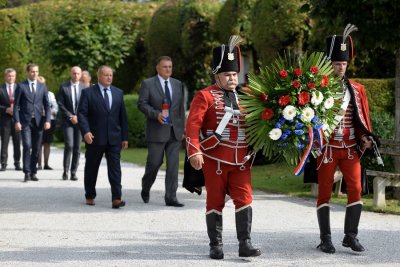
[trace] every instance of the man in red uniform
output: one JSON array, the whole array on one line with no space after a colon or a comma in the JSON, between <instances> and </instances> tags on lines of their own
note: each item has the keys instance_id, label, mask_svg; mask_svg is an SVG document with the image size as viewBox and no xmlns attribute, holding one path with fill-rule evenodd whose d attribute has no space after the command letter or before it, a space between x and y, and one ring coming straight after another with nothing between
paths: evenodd
<instances>
[{"instance_id":1,"label":"man in red uniform","mask_svg":"<svg viewBox=\"0 0 400 267\"><path fill-rule=\"evenodd\" d=\"M365 250L356 237L358 233L358 227L362 208L361 193L361 170L359 154L361 155L367 148L371 148L372 144L371 138L375 137L372 133L368 107L368 100L363 85L348 79L345 75L349 60L353 58L353 49L352 40L349 34L353 31L358 29L353 25L348 25L345 30L343 36L338 36L334 35L327 38L326 42L327 48L327 56L331 59L334 72L334 74L341 78L344 95L342 107L342 112L335 117L338 122L336 127L333 131L328 143L324 145L321 155L317 158L318 180L318 189L317 214L320 231L320 236L321 242L318 248L325 253L335 253L335 248L332 243L331 239L330 222L330 209L329 205L336 168L339 167L344 177L347 188L347 202L344 227L344 238L341 244L345 247L349 247L354 251L360 252Z\"/></svg>"},{"instance_id":2,"label":"man in red uniform","mask_svg":"<svg viewBox=\"0 0 400 267\"><path fill-rule=\"evenodd\" d=\"M206 210L206 217L207 229L210 240L210 257L214 259L222 259L224 256L222 248L222 213L225 203L225 197L228 193L233 201L236 211L235 215L236 221L237 237L239 241L239 257L246 257L260 256L261 252L252 246L250 235L252 222L252 193L250 168L252 155L249 150L245 135L244 115L239 104L236 88L238 84L238 73L240 69L240 50L238 46L241 37L232 36L228 45L222 45L213 49L213 72L215 80L215 84L205 88L196 94L191 104L190 111L186 126L187 142L187 154L191 165L197 170L202 169L205 179L205 186L207 191Z\"/></svg>"}]
</instances>

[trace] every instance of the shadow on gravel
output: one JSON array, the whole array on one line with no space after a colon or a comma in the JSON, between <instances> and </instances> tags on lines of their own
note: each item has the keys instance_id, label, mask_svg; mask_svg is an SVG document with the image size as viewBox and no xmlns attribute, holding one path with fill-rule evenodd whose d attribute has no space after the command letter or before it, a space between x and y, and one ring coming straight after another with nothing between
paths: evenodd
<instances>
[{"instance_id":1,"label":"shadow on gravel","mask_svg":"<svg viewBox=\"0 0 400 267\"><path fill-rule=\"evenodd\" d=\"M113 260L132 261L132 266L136 265L134 260L153 262L160 262L158 266L168 266L168 261L173 261L176 266L179 262L186 263L191 261L201 263L213 262L208 258L208 242L206 234L197 230L188 232L158 232L157 235L146 233L150 238L143 240L125 238L121 239L116 238L108 241L118 244L123 243L125 245L105 246L93 244L91 247L85 246L52 247L38 246L17 251L6 251L0 252L0 263L12 260L16 262L29 262L36 263L45 262L61 263L65 261L84 261L88 263L92 261L101 261L105 263L109 261L111 266ZM308 262L310 266L321 265L333 265L337 266L344 265L369 265L373 266L385 264L394 266L400 262L400 256L396 245L400 242L400 233L396 231L363 231L363 236L369 237L362 240L368 251L360 254L352 252L347 248L342 247L339 239L333 242L337 250L336 254L331 255L325 254L316 249L317 241L314 236L302 233L289 233L285 232L263 233L257 232L253 233L254 245L260 247L263 253L255 262L274 263L284 266L303 266ZM233 238L236 234L232 231L227 231L223 234L227 236L224 244L225 262L237 263L244 262L237 257L237 242ZM385 246L384 241L389 236L397 236L391 246ZM127 234L135 237L135 232ZM101 231L98 236L102 236Z\"/></svg>"},{"instance_id":2,"label":"shadow on gravel","mask_svg":"<svg viewBox=\"0 0 400 267\"><path fill-rule=\"evenodd\" d=\"M0 188L0 207L1 213L46 212L44 213L81 212L87 213L94 212L117 212L126 210L129 211L142 212L172 209L182 210L191 209L198 209L199 205L204 206L204 197L195 197L191 195L178 193L178 199L186 205L182 208L166 207L164 200L164 191L156 190L151 190L151 198L149 204L144 204L140 196L140 190L132 189L122 189L122 199L126 201L127 205L119 210L111 209L111 189L103 188L97 189L96 206L89 206L85 205L84 188L72 187L68 188L64 187L36 187L32 186L28 183L26 187L14 188L16 187Z\"/></svg>"}]
</instances>

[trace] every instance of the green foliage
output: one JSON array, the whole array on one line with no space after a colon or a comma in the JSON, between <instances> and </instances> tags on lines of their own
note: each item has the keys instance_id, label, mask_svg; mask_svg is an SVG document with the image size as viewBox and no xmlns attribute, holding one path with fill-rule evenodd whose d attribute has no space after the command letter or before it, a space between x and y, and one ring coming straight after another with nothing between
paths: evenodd
<instances>
[{"instance_id":1,"label":"green foliage","mask_svg":"<svg viewBox=\"0 0 400 267\"><path fill-rule=\"evenodd\" d=\"M394 115L395 111L395 97L394 99L395 91L395 79L353 79L357 82L361 83L365 88L368 97L369 103L370 112L375 114L376 113L382 113L380 112L388 113Z\"/></svg>"},{"instance_id":2,"label":"green foliage","mask_svg":"<svg viewBox=\"0 0 400 267\"><path fill-rule=\"evenodd\" d=\"M358 77L394 77L395 55L395 51L399 49L400 37L400 16L398 15L400 11L400 2L389 0L355 0L350 3L345 0L338 0L332 5L332 1L324 0L308 0L311 4L311 14L314 20L314 29L313 27L314 40L320 40L313 46L326 49L324 44L326 36L334 34L342 34L346 24L351 23L358 26L358 32L352 33L355 49L355 64L356 66L355 70Z\"/></svg>"},{"instance_id":3,"label":"green foliage","mask_svg":"<svg viewBox=\"0 0 400 267\"><path fill-rule=\"evenodd\" d=\"M17 70L17 80L24 80L26 72L25 69L26 65L29 61L31 52L30 47L31 26L29 13L27 9L23 8L16 9L0 10L0 70L11 67Z\"/></svg>"},{"instance_id":4,"label":"green foliage","mask_svg":"<svg viewBox=\"0 0 400 267\"><path fill-rule=\"evenodd\" d=\"M210 80L208 79L210 71L211 55L212 47L216 46L213 35L214 21L215 16L221 6L218 2L210 0L193 1L177 0L171 0L161 6L153 16L148 33L146 43L150 61L149 62L148 73L154 73L155 67L155 61L159 56L166 55L170 56L173 60L174 66L174 76L183 81L188 85L189 91L199 90L209 84Z\"/></svg>"},{"instance_id":5,"label":"green foliage","mask_svg":"<svg viewBox=\"0 0 400 267\"><path fill-rule=\"evenodd\" d=\"M137 105L138 95L125 95L124 100L128 117L128 141L130 147L146 147L145 138L145 122L146 120L144 114L138 110Z\"/></svg>"},{"instance_id":6,"label":"green foliage","mask_svg":"<svg viewBox=\"0 0 400 267\"><path fill-rule=\"evenodd\" d=\"M114 68L119 66L123 62L123 58L127 56L129 50L132 46L137 33L132 26L133 21L125 18L130 17L127 13L130 9L126 9L124 5L116 2L104 1L84 1L69 1L68 5L61 8L56 8L51 18L52 26L45 28L45 34L50 37L46 39L47 47L53 48L47 50L49 56L56 70L61 72L70 68L71 66L78 65L92 72L97 69L100 65L106 64Z\"/></svg>"},{"instance_id":7,"label":"green foliage","mask_svg":"<svg viewBox=\"0 0 400 267\"><path fill-rule=\"evenodd\" d=\"M17 8L0 10L0 68L13 67L17 69L18 74L17 79L25 79L25 67L27 63L32 62L39 64L40 72L46 79L48 88L56 93L60 83L69 78L69 68L74 65L78 65L90 71L93 75L98 67L103 63L115 68L119 66L115 73L115 85L130 92L143 76L143 70L146 63L143 59L143 36L154 10L158 5L153 3L145 4L115 2L111 1L86 1L72 0L67 2L54 0L55 1L46 1ZM124 59L128 59L128 64L124 64ZM122 74L127 79L122 79ZM135 53L141 53L140 57Z\"/></svg>"},{"instance_id":8,"label":"green foliage","mask_svg":"<svg viewBox=\"0 0 400 267\"><path fill-rule=\"evenodd\" d=\"M241 49L242 55L249 59L249 66L253 66L253 69L258 69L259 67L257 60L257 54L254 47L253 42L253 38L251 26L251 21L252 11L255 4L257 0L227 0L219 12L216 21L216 28L215 26L216 36L217 40L221 43L227 43L231 35L237 35L241 36L245 41L240 45ZM246 72L248 70L242 69Z\"/></svg>"},{"instance_id":9,"label":"green foliage","mask_svg":"<svg viewBox=\"0 0 400 267\"><path fill-rule=\"evenodd\" d=\"M222 43L227 42L227 41L231 35L239 35L246 40L246 44L241 46L244 52L250 48L252 44L251 25L251 13L254 6L257 0L227 0L221 9L218 15L216 22L217 27L216 28L217 36L218 40Z\"/></svg>"},{"instance_id":10,"label":"green foliage","mask_svg":"<svg viewBox=\"0 0 400 267\"><path fill-rule=\"evenodd\" d=\"M252 27L252 33L254 45L262 65L271 63L278 53L283 53L284 50L290 50L295 54L302 54L305 35L308 30L306 22L307 15L299 10L304 1L290 0L286 1L274 0L268 1L258 0L253 8Z\"/></svg>"}]
</instances>

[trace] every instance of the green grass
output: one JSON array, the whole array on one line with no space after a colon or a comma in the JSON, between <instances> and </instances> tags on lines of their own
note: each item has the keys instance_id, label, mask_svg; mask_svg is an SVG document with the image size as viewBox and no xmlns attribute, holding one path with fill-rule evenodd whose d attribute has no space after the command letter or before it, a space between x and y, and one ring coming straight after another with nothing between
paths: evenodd
<instances>
[{"instance_id":1,"label":"green grass","mask_svg":"<svg viewBox=\"0 0 400 267\"><path fill-rule=\"evenodd\" d=\"M311 184L304 184L302 176L297 177L293 173L293 169L284 163L275 163L270 165L253 166L252 171L252 184L254 189L275 193L281 193L299 197L316 198L310 194ZM377 209L372 207L372 195L363 196L364 210L386 213L396 214L400 215L400 200L386 200L386 207L383 209ZM121 156L122 160L144 166L146 162L147 154L147 148L132 148L127 150L123 150ZM331 202L346 205L347 200L346 195L340 195L336 197L332 195ZM179 164L180 172L183 173L184 155L183 149L180 154ZM165 164L160 168L165 169Z\"/></svg>"}]
</instances>

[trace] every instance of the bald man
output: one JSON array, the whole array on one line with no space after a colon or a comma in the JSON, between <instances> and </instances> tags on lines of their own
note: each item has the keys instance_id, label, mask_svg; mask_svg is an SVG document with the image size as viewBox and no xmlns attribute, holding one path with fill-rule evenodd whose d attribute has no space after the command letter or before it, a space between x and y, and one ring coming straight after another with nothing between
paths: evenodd
<instances>
[{"instance_id":1,"label":"bald man","mask_svg":"<svg viewBox=\"0 0 400 267\"><path fill-rule=\"evenodd\" d=\"M75 66L70 69L70 80L62 84L59 89L58 96L58 101L59 109L62 113L63 122L64 144L63 172L62 177L63 180L68 180L68 173L71 173L70 179L77 182L78 178L76 175L77 169L79 164L80 150L82 139L78 125L77 110L82 89L86 87L80 81L82 73L81 67ZM72 164L71 161L71 156L72 158Z\"/></svg>"}]
</instances>

